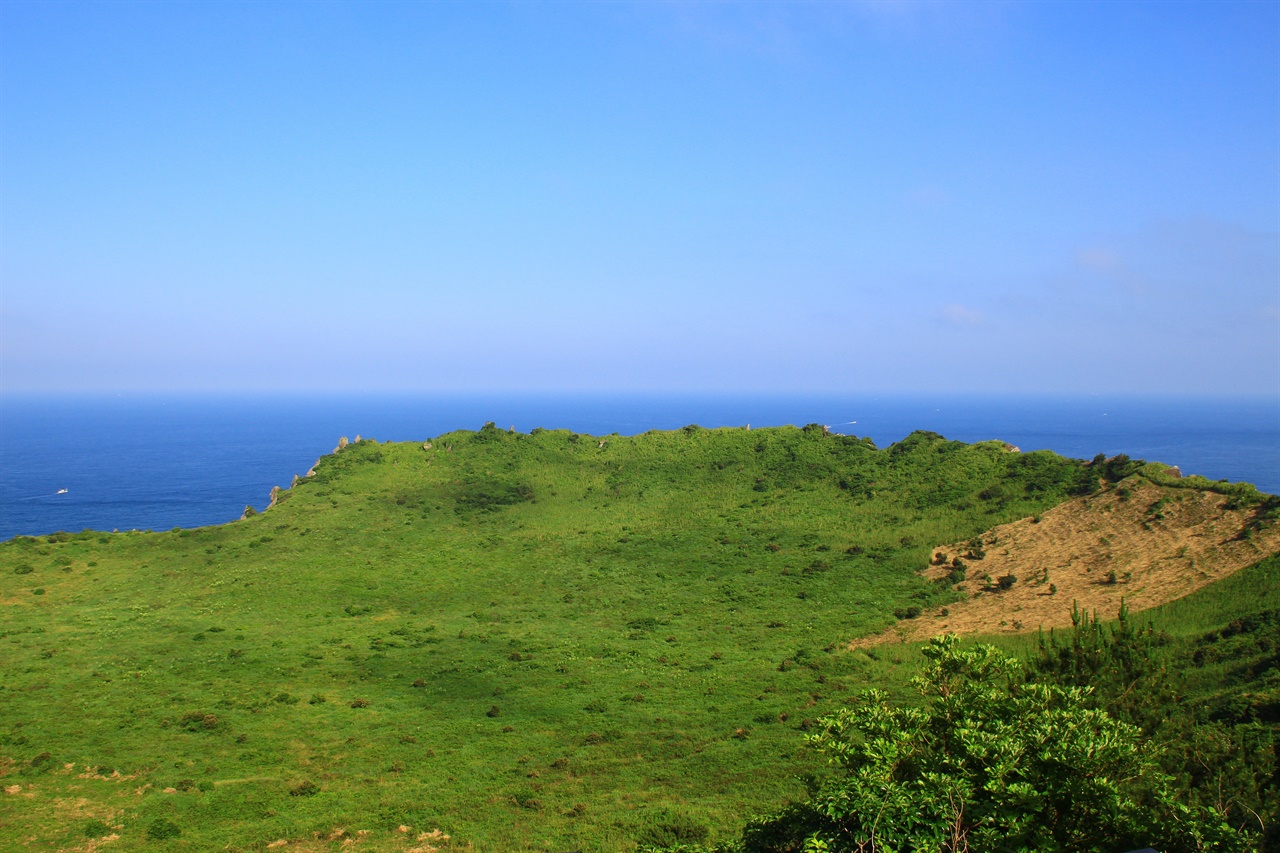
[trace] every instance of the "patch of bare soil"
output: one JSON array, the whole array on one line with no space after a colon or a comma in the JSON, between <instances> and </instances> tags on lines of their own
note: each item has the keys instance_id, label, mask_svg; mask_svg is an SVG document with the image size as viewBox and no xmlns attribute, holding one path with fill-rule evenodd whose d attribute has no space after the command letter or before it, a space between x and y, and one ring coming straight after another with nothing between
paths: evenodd
<instances>
[{"instance_id":1,"label":"patch of bare soil","mask_svg":"<svg viewBox=\"0 0 1280 853\"><path fill-rule=\"evenodd\" d=\"M931 580L945 579L959 557L967 574L957 587L968 595L967 600L927 611L881 634L857 639L851 648L893 641L923 640L941 633L1011 633L1071 625L1072 604L1108 619L1118 612L1122 597L1133 612L1175 600L1280 550L1280 527L1257 527L1248 538L1241 535L1254 514L1251 509L1229 509L1230 499L1214 492L1164 487L1136 476L1105 492L1073 499L1041 514L987 530L978 543L955 543L934 548L934 563L921 573ZM999 588L1002 577L1008 589Z\"/></svg>"}]
</instances>

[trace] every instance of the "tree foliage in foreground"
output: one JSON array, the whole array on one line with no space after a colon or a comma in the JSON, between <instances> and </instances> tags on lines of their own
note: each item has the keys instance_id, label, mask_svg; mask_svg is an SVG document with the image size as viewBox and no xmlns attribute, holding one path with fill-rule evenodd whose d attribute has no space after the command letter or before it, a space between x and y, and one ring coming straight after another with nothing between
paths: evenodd
<instances>
[{"instance_id":1,"label":"tree foliage in foreground","mask_svg":"<svg viewBox=\"0 0 1280 853\"><path fill-rule=\"evenodd\" d=\"M1092 688L1087 703L1139 728L1160 750L1161 768L1172 776L1181 800L1221 812L1234 827L1264 830L1262 850L1280 850L1280 767L1276 754L1276 723L1280 702L1280 611L1270 609L1242 616L1217 629L1179 641L1166 633L1136 621L1122 602L1117 621L1107 623L1074 608L1072 630L1040 635L1038 654L1028 665L1028 679ZM1280 560L1276 556L1258 565L1259 570L1274 572Z\"/></svg>"},{"instance_id":2,"label":"tree foliage in foreground","mask_svg":"<svg viewBox=\"0 0 1280 853\"><path fill-rule=\"evenodd\" d=\"M826 754L837 771L815 790L810 800L746 827L742 847L748 851L857 851L863 853L986 851L1069 851L1107 853L1151 846L1170 853L1195 850L1242 851L1252 849L1249 838L1232 828L1213 810L1191 808L1175 799L1172 779L1160 769L1158 751L1141 740L1139 729L1089 705L1089 688L1023 680L1020 664L989 645L962 649L956 636L936 637L924 651L928 663L915 683L924 701L917 707L895 707L880 690L867 691L857 704L824 718L821 731L810 737L811 744Z\"/></svg>"}]
</instances>

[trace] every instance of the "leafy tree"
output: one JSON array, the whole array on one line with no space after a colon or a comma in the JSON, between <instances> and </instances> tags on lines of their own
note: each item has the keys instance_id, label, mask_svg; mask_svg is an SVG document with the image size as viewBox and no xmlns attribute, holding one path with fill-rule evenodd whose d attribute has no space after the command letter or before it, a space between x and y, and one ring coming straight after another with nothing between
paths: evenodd
<instances>
[{"instance_id":1,"label":"leafy tree","mask_svg":"<svg viewBox=\"0 0 1280 853\"><path fill-rule=\"evenodd\" d=\"M1122 601L1117 621L1107 624L1074 607L1072 630L1041 635L1038 655L1029 662L1027 679L1090 687L1088 704L1136 727L1160 749L1160 767L1174 778L1179 797L1193 806L1212 808L1244 831L1264 830L1263 850L1280 852L1280 763L1277 759L1275 718L1280 705L1274 672L1280 663L1280 613L1268 611L1239 619L1192 642L1179 642L1149 625L1137 624ZM1237 671L1207 678L1197 671L1220 660L1232 660ZM1238 680L1243 676L1248 687L1242 690Z\"/></svg>"},{"instance_id":2,"label":"leafy tree","mask_svg":"<svg viewBox=\"0 0 1280 853\"><path fill-rule=\"evenodd\" d=\"M934 639L923 652L928 662L914 683L924 700L919 707L896 707L881 690L867 691L858 703L821 720L821 730L809 739L838 769L805 803L749 826L743 836L746 851L857 851L861 853L952 853L956 851L1068 851L1105 853L1154 845L1168 853L1198 850L1245 851L1249 841L1209 810L1196 811L1175 801L1170 778L1160 769L1158 752L1140 740L1138 729L1088 705L1089 688L1023 681L1020 664L989 645L963 649L954 635Z\"/></svg>"},{"instance_id":3,"label":"leafy tree","mask_svg":"<svg viewBox=\"0 0 1280 853\"><path fill-rule=\"evenodd\" d=\"M1090 686L1089 704L1104 708L1113 716L1147 729L1152 721L1147 715L1164 716L1174 699L1169 688L1170 676L1153 653L1170 642L1168 635L1156 632L1150 624L1140 625L1134 622L1126 604L1122 599L1116 623L1108 625L1073 603L1070 635L1061 636L1055 631L1039 636L1039 652L1028 668L1030 680L1045 679L1068 686Z\"/></svg>"}]
</instances>

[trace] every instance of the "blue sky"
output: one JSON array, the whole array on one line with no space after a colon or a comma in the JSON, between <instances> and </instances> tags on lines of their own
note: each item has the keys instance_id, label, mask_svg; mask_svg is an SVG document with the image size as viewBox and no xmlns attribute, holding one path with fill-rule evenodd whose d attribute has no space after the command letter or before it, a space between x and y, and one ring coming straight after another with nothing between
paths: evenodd
<instances>
[{"instance_id":1,"label":"blue sky","mask_svg":"<svg viewBox=\"0 0 1280 853\"><path fill-rule=\"evenodd\" d=\"M0 391L899 391L1280 393L1280 3L532 3L6 3L0 4Z\"/></svg>"}]
</instances>

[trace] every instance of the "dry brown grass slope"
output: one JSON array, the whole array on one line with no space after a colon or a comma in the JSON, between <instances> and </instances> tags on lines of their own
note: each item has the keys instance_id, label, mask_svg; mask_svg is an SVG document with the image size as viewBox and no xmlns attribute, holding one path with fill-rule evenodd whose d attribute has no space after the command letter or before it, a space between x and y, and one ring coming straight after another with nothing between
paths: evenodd
<instances>
[{"instance_id":1,"label":"dry brown grass slope","mask_svg":"<svg viewBox=\"0 0 1280 853\"><path fill-rule=\"evenodd\" d=\"M1231 508L1231 498L1210 491L1162 486L1136 476L1117 488L1070 500L1042 514L993 528L981 536L985 555L978 559L965 558L970 543L951 543L934 549L935 561L945 559L947 565L932 565L922 570L925 576L940 581L947 576L952 559L959 556L967 567L967 578L957 586L967 595L966 600L903 621L887 632L855 641L854 647L896 640L923 640L940 633L1010 633L1070 625L1073 601L1083 609L1105 615L1117 613L1122 597L1133 612L1180 598L1280 550L1280 528L1266 525L1241 536L1253 517L1252 508ZM995 581L1010 574L1018 580L1002 591Z\"/></svg>"}]
</instances>

